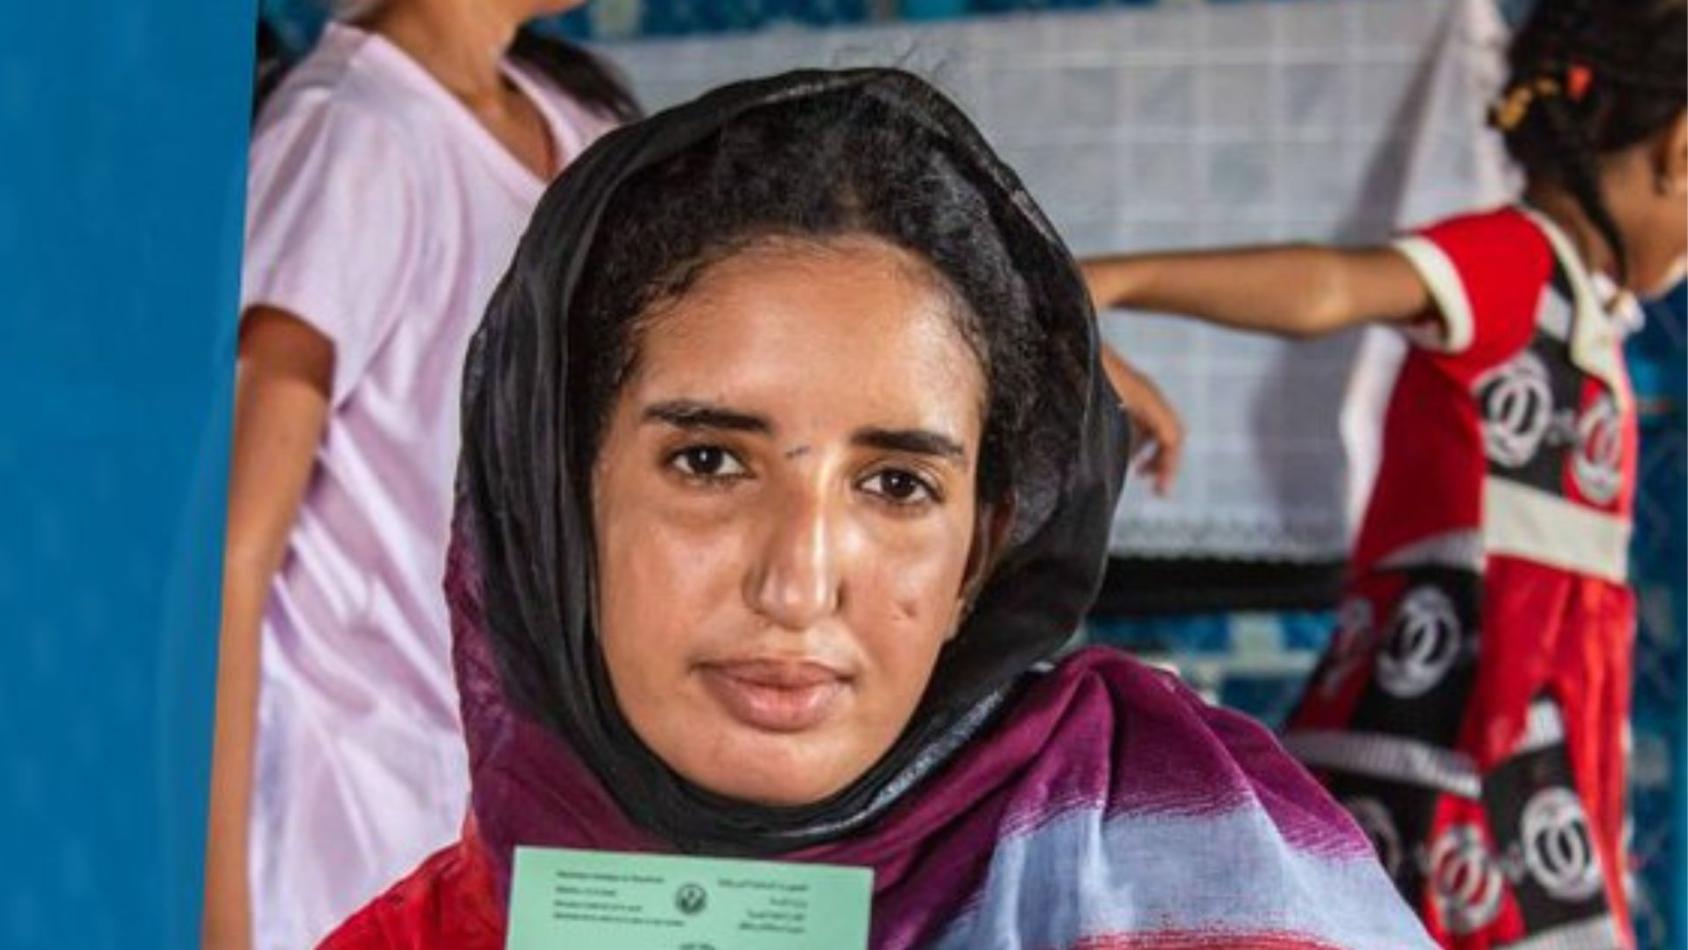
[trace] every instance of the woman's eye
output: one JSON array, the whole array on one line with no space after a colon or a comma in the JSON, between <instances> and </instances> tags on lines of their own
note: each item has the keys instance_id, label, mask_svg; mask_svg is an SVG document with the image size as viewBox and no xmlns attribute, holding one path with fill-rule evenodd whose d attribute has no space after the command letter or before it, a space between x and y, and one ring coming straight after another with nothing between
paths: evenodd
<instances>
[{"instance_id":1,"label":"woman's eye","mask_svg":"<svg viewBox=\"0 0 1688 950\"><path fill-rule=\"evenodd\" d=\"M901 505L915 505L936 499L936 493L927 481L919 476L903 470L890 469L876 473L864 481L863 487L871 493L882 497L890 502Z\"/></svg>"},{"instance_id":2,"label":"woman's eye","mask_svg":"<svg viewBox=\"0 0 1688 950\"><path fill-rule=\"evenodd\" d=\"M720 479L736 477L746 473L745 468L731 452L719 446L701 445L682 449L670 457L670 464L686 476L703 479Z\"/></svg>"}]
</instances>

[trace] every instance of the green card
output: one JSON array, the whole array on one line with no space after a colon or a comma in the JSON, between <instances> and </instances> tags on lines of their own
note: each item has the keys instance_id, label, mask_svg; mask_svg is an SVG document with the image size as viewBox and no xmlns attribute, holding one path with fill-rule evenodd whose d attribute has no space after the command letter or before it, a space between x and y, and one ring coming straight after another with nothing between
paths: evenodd
<instances>
[{"instance_id":1,"label":"green card","mask_svg":"<svg viewBox=\"0 0 1688 950\"><path fill-rule=\"evenodd\" d=\"M821 865L518 847L514 865L507 950L866 950L868 937L872 881L871 869Z\"/></svg>"}]
</instances>

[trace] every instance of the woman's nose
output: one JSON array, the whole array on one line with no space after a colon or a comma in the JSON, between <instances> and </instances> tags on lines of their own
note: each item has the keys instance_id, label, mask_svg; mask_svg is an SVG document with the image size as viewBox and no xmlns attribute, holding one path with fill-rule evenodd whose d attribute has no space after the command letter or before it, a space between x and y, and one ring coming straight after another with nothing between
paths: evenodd
<instances>
[{"instance_id":1,"label":"woman's nose","mask_svg":"<svg viewBox=\"0 0 1688 950\"><path fill-rule=\"evenodd\" d=\"M809 628L838 610L843 596L838 560L839 527L825 491L809 487L791 491L771 517L757 561L747 578L746 598L752 609L777 625L795 631Z\"/></svg>"}]
</instances>

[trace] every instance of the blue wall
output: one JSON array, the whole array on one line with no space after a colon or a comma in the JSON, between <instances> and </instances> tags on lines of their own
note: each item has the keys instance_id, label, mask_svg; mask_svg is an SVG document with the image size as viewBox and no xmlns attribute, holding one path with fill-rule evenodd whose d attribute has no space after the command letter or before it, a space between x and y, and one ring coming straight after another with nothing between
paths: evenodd
<instances>
[{"instance_id":1,"label":"blue wall","mask_svg":"<svg viewBox=\"0 0 1688 950\"><path fill-rule=\"evenodd\" d=\"M0 631L7 657L0 665L0 812L7 818L0 872L0 946L14 949L190 947L196 943L231 366L230 325L236 299L253 20L248 4L133 0L101 5L25 2L5 5L0 36L0 547Z\"/></svg>"}]
</instances>

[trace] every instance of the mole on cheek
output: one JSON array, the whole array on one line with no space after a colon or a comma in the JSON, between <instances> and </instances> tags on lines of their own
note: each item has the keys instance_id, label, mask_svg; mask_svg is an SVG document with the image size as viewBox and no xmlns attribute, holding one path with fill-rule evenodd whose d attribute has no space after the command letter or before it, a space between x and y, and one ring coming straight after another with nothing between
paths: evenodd
<instances>
[{"instance_id":1,"label":"mole on cheek","mask_svg":"<svg viewBox=\"0 0 1688 950\"><path fill-rule=\"evenodd\" d=\"M897 621L913 622L918 620L922 612L918 600L912 599L899 599L892 601Z\"/></svg>"}]
</instances>

